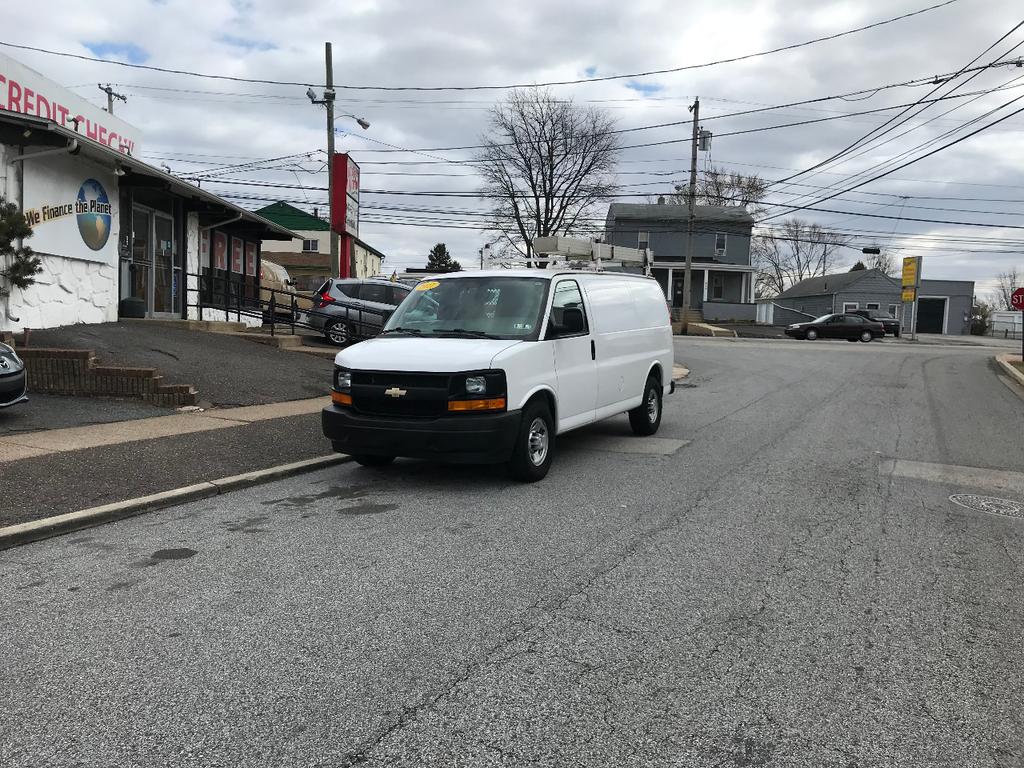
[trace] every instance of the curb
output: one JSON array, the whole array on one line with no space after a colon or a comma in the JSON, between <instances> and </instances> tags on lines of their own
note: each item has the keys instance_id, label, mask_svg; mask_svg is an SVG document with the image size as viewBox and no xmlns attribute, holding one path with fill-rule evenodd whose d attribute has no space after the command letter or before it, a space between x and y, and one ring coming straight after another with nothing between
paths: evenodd
<instances>
[{"instance_id":1,"label":"curb","mask_svg":"<svg viewBox=\"0 0 1024 768\"><path fill-rule=\"evenodd\" d=\"M212 497L231 491L251 487L259 484L289 477L348 462L352 459L343 453L325 456L199 483L145 496L86 509L29 522L0 528L0 551L32 542L139 515L171 506Z\"/></svg>"},{"instance_id":2,"label":"curb","mask_svg":"<svg viewBox=\"0 0 1024 768\"><path fill-rule=\"evenodd\" d=\"M685 366L678 364L673 365L672 381L679 381L689 376L690 370Z\"/></svg>"},{"instance_id":3,"label":"curb","mask_svg":"<svg viewBox=\"0 0 1024 768\"><path fill-rule=\"evenodd\" d=\"M1018 357L1017 355L1005 354L1000 355L996 355L995 359L1005 372L1009 376L1020 385L1024 387L1024 373L1022 373L1016 368L1010 364L1010 360Z\"/></svg>"}]
</instances>

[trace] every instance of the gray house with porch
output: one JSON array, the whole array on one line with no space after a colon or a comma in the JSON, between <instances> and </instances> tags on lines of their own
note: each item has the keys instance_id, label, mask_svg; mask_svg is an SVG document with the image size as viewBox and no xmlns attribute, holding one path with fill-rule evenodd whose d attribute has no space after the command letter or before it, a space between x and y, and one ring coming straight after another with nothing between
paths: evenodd
<instances>
[{"instance_id":1,"label":"gray house with porch","mask_svg":"<svg viewBox=\"0 0 1024 768\"><path fill-rule=\"evenodd\" d=\"M694 247L692 260L691 307L702 312L703 318L710 321L721 320L754 321L756 310L753 297L756 268L751 265L750 244L754 218L742 207L699 206L695 206ZM655 204L610 204L606 219L605 243L632 248L650 248L654 257L653 272L673 307L682 307L687 238L688 207L681 205L660 202Z\"/></svg>"}]
</instances>

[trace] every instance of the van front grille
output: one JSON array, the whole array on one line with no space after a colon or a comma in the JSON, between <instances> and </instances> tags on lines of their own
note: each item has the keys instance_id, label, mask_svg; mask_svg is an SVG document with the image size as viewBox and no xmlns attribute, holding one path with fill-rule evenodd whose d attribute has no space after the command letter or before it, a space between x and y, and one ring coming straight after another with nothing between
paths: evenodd
<instances>
[{"instance_id":1,"label":"van front grille","mask_svg":"<svg viewBox=\"0 0 1024 768\"><path fill-rule=\"evenodd\" d=\"M429 418L436 418L447 414L450 379L448 374L425 374L398 372L361 372L353 372L352 393L354 410L365 415Z\"/></svg>"}]
</instances>

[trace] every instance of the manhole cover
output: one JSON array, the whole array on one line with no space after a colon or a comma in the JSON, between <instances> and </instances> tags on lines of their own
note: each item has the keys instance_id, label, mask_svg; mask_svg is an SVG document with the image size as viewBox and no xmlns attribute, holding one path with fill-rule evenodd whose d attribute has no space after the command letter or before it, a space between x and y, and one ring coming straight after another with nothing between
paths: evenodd
<instances>
[{"instance_id":1,"label":"manhole cover","mask_svg":"<svg viewBox=\"0 0 1024 768\"><path fill-rule=\"evenodd\" d=\"M962 507L975 511L991 514L1024 519L1024 504L1016 501L994 497L971 494L954 494L949 497L950 501Z\"/></svg>"}]
</instances>

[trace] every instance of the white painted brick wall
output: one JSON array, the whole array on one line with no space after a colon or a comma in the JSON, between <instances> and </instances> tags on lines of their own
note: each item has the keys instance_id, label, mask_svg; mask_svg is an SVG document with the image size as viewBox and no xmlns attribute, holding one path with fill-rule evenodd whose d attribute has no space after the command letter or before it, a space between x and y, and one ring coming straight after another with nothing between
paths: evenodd
<instances>
[{"instance_id":1,"label":"white painted brick wall","mask_svg":"<svg viewBox=\"0 0 1024 768\"><path fill-rule=\"evenodd\" d=\"M84 323L117 321L118 309L117 271L113 266L50 255L42 256L43 272L36 276L35 284L24 290L13 288L9 297L7 318L0 316L0 330L18 331L26 328L37 329Z\"/></svg>"}]
</instances>

